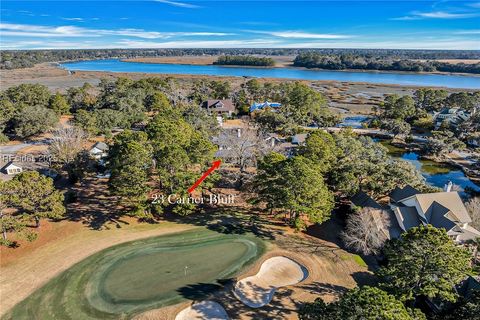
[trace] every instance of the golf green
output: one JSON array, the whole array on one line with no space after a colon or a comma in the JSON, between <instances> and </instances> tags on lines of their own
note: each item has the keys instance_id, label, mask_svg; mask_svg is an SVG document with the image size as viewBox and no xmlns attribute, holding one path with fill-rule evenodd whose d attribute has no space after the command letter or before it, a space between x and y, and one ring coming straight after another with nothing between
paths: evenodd
<instances>
[{"instance_id":1,"label":"golf green","mask_svg":"<svg viewBox=\"0 0 480 320\"><path fill-rule=\"evenodd\" d=\"M185 299L197 299L218 287L217 281L234 276L244 267L260 256L264 249L263 243L256 237L244 235L228 235L200 228L195 230L125 243L106 249L83 260L53 279L16 306L2 318L10 319L127 319L140 312L147 310L177 303Z\"/></svg>"}]
</instances>

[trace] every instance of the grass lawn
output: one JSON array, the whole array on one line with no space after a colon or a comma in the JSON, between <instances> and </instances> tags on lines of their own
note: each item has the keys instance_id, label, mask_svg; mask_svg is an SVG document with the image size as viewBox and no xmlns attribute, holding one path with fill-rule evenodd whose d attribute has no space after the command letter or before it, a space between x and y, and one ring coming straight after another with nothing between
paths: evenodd
<instances>
[{"instance_id":1,"label":"grass lawn","mask_svg":"<svg viewBox=\"0 0 480 320\"><path fill-rule=\"evenodd\" d=\"M50 281L12 309L2 319L125 319L143 311L177 303L189 297L189 291L206 291L219 280L229 278L237 274L246 266L255 261L264 251L264 243L252 235L227 235L199 228L194 230L129 242L114 246L97 253L81 261Z\"/></svg>"}]
</instances>

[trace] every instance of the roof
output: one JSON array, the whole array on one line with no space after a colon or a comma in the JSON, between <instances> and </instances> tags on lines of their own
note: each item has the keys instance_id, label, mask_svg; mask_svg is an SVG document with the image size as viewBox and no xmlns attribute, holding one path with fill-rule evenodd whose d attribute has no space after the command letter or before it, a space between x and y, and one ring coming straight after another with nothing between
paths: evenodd
<instances>
[{"instance_id":1,"label":"roof","mask_svg":"<svg viewBox=\"0 0 480 320\"><path fill-rule=\"evenodd\" d=\"M305 134L298 134L294 135L292 139L292 143L297 144L303 144L305 141L308 135L309 134L303 133Z\"/></svg>"},{"instance_id":2,"label":"roof","mask_svg":"<svg viewBox=\"0 0 480 320\"><path fill-rule=\"evenodd\" d=\"M400 206L395 208L396 213L400 216L404 229L407 230L422 225L422 223L419 217L415 208L413 207Z\"/></svg>"},{"instance_id":3,"label":"roof","mask_svg":"<svg viewBox=\"0 0 480 320\"><path fill-rule=\"evenodd\" d=\"M409 185L408 185L403 188L396 187L390 194L390 198L396 202L406 199L412 196L420 193L419 191Z\"/></svg>"},{"instance_id":4,"label":"roof","mask_svg":"<svg viewBox=\"0 0 480 320\"><path fill-rule=\"evenodd\" d=\"M435 193L418 194L415 196L420 207L425 214L428 221L430 221L433 214L438 210L442 211L442 208L437 205L433 205L435 202L440 205L449 210L456 220L461 223L469 223L472 221L458 193L459 192L439 192Z\"/></svg>"},{"instance_id":5,"label":"roof","mask_svg":"<svg viewBox=\"0 0 480 320\"><path fill-rule=\"evenodd\" d=\"M5 166L1 168L1 171L7 171L7 169L11 168L20 169L22 168L18 166L14 164L13 165L13 161L9 161L11 162L8 162Z\"/></svg>"},{"instance_id":6,"label":"roof","mask_svg":"<svg viewBox=\"0 0 480 320\"><path fill-rule=\"evenodd\" d=\"M108 151L109 149L108 145L106 143L102 142L97 142L97 144L96 142L92 148L96 148L103 151Z\"/></svg>"},{"instance_id":7,"label":"roof","mask_svg":"<svg viewBox=\"0 0 480 320\"><path fill-rule=\"evenodd\" d=\"M378 209L382 209L383 207L374 200L364 192L363 191L359 191L358 193L351 197L350 201L356 206L361 207L370 207Z\"/></svg>"},{"instance_id":8,"label":"roof","mask_svg":"<svg viewBox=\"0 0 480 320\"><path fill-rule=\"evenodd\" d=\"M273 108L277 108L281 107L281 103L264 101L266 102L260 103L253 103L250 108L250 112L252 112L256 110L260 110L267 107Z\"/></svg>"},{"instance_id":9,"label":"roof","mask_svg":"<svg viewBox=\"0 0 480 320\"><path fill-rule=\"evenodd\" d=\"M388 230L389 235L389 239L392 239L399 238L402 233L402 231L400 227L393 211L391 210L383 210L385 211L387 215L386 219Z\"/></svg>"},{"instance_id":10,"label":"roof","mask_svg":"<svg viewBox=\"0 0 480 320\"><path fill-rule=\"evenodd\" d=\"M212 111L223 112L227 112L231 111L231 112L235 111L235 107L232 100L230 99L216 99L214 100L208 100L203 102L202 105L203 108L212 109Z\"/></svg>"},{"instance_id":11,"label":"roof","mask_svg":"<svg viewBox=\"0 0 480 320\"><path fill-rule=\"evenodd\" d=\"M466 298L468 298L474 290L480 291L480 281L471 276L470 276L462 282L457 288L457 290L458 294Z\"/></svg>"},{"instance_id":12,"label":"roof","mask_svg":"<svg viewBox=\"0 0 480 320\"><path fill-rule=\"evenodd\" d=\"M443 228L448 231L449 230L456 226L456 224L449 218L448 214L450 210L439 203L435 201L434 203L433 201L431 208L431 212L429 216L429 223L433 226L437 228Z\"/></svg>"},{"instance_id":13,"label":"roof","mask_svg":"<svg viewBox=\"0 0 480 320\"><path fill-rule=\"evenodd\" d=\"M457 240L461 242L472 240L476 239L480 237L480 231L476 230L476 229L469 225L465 226L467 227L461 229L462 231L463 232L459 235Z\"/></svg>"}]
</instances>

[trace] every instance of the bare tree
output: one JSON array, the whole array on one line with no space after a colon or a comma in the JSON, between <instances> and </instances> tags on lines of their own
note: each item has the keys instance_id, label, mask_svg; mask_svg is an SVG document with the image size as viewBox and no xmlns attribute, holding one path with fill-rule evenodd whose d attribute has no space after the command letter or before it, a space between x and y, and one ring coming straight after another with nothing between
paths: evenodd
<instances>
[{"instance_id":1,"label":"bare tree","mask_svg":"<svg viewBox=\"0 0 480 320\"><path fill-rule=\"evenodd\" d=\"M257 158L262 156L271 151L272 147L265 140L265 139L256 128L239 128L222 131L218 139L218 143L222 152L225 162L231 163L240 168L240 171L244 172L248 166L256 167L257 162Z\"/></svg>"},{"instance_id":2,"label":"bare tree","mask_svg":"<svg viewBox=\"0 0 480 320\"><path fill-rule=\"evenodd\" d=\"M86 137L85 132L79 128L75 127L66 127L54 131L53 134L52 142L49 147L49 153L52 158L53 162L60 163L63 167L71 163L75 160L77 156L84 148L83 144Z\"/></svg>"},{"instance_id":3,"label":"bare tree","mask_svg":"<svg viewBox=\"0 0 480 320\"><path fill-rule=\"evenodd\" d=\"M472 220L472 221L471 225L475 228L480 230L480 197L476 196L469 200L466 204L467 211L468 211Z\"/></svg>"},{"instance_id":4,"label":"bare tree","mask_svg":"<svg viewBox=\"0 0 480 320\"><path fill-rule=\"evenodd\" d=\"M388 227L389 223L388 218L388 214L386 210L367 207L349 216L345 230L341 235L345 245L349 248L364 254L377 254L381 249L389 238Z\"/></svg>"}]
</instances>

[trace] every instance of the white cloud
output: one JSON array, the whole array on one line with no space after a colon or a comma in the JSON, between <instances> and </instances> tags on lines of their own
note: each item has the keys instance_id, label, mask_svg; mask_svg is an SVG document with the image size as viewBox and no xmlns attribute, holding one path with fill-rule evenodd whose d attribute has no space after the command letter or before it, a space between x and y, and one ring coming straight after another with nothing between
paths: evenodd
<instances>
[{"instance_id":1,"label":"white cloud","mask_svg":"<svg viewBox=\"0 0 480 320\"><path fill-rule=\"evenodd\" d=\"M480 34L480 30L462 30L464 31L459 31L455 32L455 34L466 35L471 35Z\"/></svg>"},{"instance_id":2,"label":"white cloud","mask_svg":"<svg viewBox=\"0 0 480 320\"><path fill-rule=\"evenodd\" d=\"M20 24L0 23L0 35L3 36L33 37L79 37L98 36L86 29L78 27L70 26L51 27L49 26L27 25Z\"/></svg>"},{"instance_id":3,"label":"white cloud","mask_svg":"<svg viewBox=\"0 0 480 320\"><path fill-rule=\"evenodd\" d=\"M90 49L101 48L241 48L245 47L252 48L262 48L266 47L275 48L357 48L374 49L378 48L391 49L455 49L476 50L480 49L479 41L453 38L435 39L416 39L416 41L411 41L411 39L399 39L380 41L368 40L364 41L332 40L326 41L286 42L281 40L263 39L239 40L207 40L203 41L197 40L171 41L147 41L127 39L123 39L116 41L104 42L97 38L97 41L86 40L78 41L70 41L42 39L45 41L2 41L1 45L2 49L57 49L80 48Z\"/></svg>"},{"instance_id":4,"label":"white cloud","mask_svg":"<svg viewBox=\"0 0 480 320\"><path fill-rule=\"evenodd\" d=\"M0 36L32 37L44 38L53 37L62 37L66 38L73 37L98 37L110 35L112 36L133 37L147 39L167 39L177 37L201 37L234 35L234 33L210 32L166 32L148 31L141 29L119 29L115 30L99 29L91 29L73 26L62 26L58 27L46 26L0 23Z\"/></svg>"},{"instance_id":5,"label":"white cloud","mask_svg":"<svg viewBox=\"0 0 480 320\"><path fill-rule=\"evenodd\" d=\"M282 38L297 39L341 39L352 38L352 35L330 34L325 34L311 33L300 31L266 31L248 30L244 30L247 32L265 34L273 36Z\"/></svg>"},{"instance_id":6,"label":"white cloud","mask_svg":"<svg viewBox=\"0 0 480 320\"><path fill-rule=\"evenodd\" d=\"M480 16L478 13L454 13L443 11L421 12L415 11L409 16L407 16L392 18L389 20L399 20L399 21L427 19L463 19L472 18Z\"/></svg>"},{"instance_id":7,"label":"white cloud","mask_svg":"<svg viewBox=\"0 0 480 320\"><path fill-rule=\"evenodd\" d=\"M341 39L349 38L353 37L348 35L328 34L319 34L302 32L290 31L285 31L281 32L272 32L270 33L271 35L283 38L309 39Z\"/></svg>"},{"instance_id":8,"label":"white cloud","mask_svg":"<svg viewBox=\"0 0 480 320\"><path fill-rule=\"evenodd\" d=\"M480 2L475 2L477 3L471 3L467 5L474 8L480 8Z\"/></svg>"},{"instance_id":9,"label":"white cloud","mask_svg":"<svg viewBox=\"0 0 480 320\"><path fill-rule=\"evenodd\" d=\"M66 17L63 17L60 19L68 21L72 21L83 22L84 20L83 18L77 17L70 18Z\"/></svg>"},{"instance_id":10,"label":"white cloud","mask_svg":"<svg viewBox=\"0 0 480 320\"><path fill-rule=\"evenodd\" d=\"M154 1L170 5L178 7L187 8L199 8L201 7L193 4L182 2L173 1L165 0L154 0Z\"/></svg>"},{"instance_id":11,"label":"white cloud","mask_svg":"<svg viewBox=\"0 0 480 320\"><path fill-rule=\"evenodd\" d=\"M219 40L194 41L176 41L160 42L138 41L134 41L126 39L119 42L120 46L131 48L239 48L246 47L250 48L257 47L272 47L282 42L266 39L242 40L227 40L223 41Z\"/></svg>"}]
</instances>

